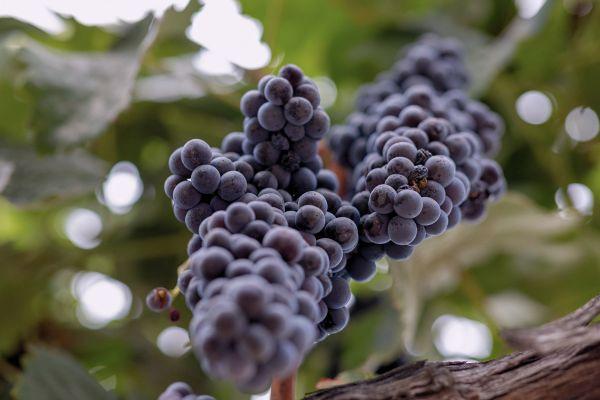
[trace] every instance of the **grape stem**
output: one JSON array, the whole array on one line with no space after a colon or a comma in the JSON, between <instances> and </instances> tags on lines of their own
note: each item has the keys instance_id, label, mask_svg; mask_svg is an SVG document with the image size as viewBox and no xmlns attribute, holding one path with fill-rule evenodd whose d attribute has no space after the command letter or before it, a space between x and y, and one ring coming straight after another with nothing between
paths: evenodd
<instances>
[{"instance_id":1,"label":"grape stem","mask_svg":"<svg viewBox=\"0 0 600 400\"><path fill-rule=\"evenodd\" d=\"M271 393L270 400L294 400L296 374L295 370L291 375L286 378L281 379L277 378L273 380L271 389Z\"/></svg>"}]
</instances>

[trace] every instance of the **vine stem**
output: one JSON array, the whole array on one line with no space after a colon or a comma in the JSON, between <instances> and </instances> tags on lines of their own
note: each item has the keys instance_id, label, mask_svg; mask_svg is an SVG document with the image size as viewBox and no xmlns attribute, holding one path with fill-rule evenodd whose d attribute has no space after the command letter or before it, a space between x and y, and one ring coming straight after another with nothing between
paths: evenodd
<instances>
[{"instance_id":1,"label":"vine stem","mask_svg":"<svg viewBox=\"0 0 600 400\"><path fill-rule=\"evenodd\" d=\"M294 400L295 389L296 375L296 370L289 376L282 379L277 378L273 380L271 388L271 393L270 400Z\"/></svg>"}]
</instances>

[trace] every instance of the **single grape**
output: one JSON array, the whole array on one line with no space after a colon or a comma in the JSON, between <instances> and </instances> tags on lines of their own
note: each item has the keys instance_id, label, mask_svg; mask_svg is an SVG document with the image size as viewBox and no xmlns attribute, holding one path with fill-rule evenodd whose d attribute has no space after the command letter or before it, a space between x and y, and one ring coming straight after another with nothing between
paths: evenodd
<instances>
[{"instance_id":1,"label":"single grape","mask_svg":"<svg viewBox=\"0 0 600 400\"><path fill-rule=\"evenodd\" d=\"M378 244L382 244L386 243L390 240L388 232L388 227L389 217L385 215L376 213L372 213L365 216L362 222L362 227L364 230L364 234L370 242Z\"/></svg>"},{"instance_id":2,"label":"single grape","mask_svg":"<svg viewBox=\"0 0 600 400\"><path fill-rule=\"evenodd\" d=\"M325 216L322 210L315 206L308 204L300 207L296 214L295 219L295 226L299 229L311 233L317 233L321 231L325 225Z\"/></svg>"},{"instance_id":3,"label":"single grape","mask_svg":"<svg viewBox=\"0 0 600 400\"><path fill-rule=\"evenodd\" d=\"M256 116L261 105L267 101L260 91L256 90L250 90L242 96L240 104L240 108L244 116L251 118Z\"/></svg>"},{"instance_id":4,"label":"single grape","mask_svg":"<svg viewBox=\"0 0 600 400\"><path fill-rule=\"evenodd\" d=\"M271 358L275 352L275 341L267 329L263 326L259 324L252 324L247 329L241 339L240 344L241 350L255 360L261 362L265 362Z\"/></svg>"},{"instance_id":5,"label":"single grape","mask_svg":"<svg viewBox=\"0 0 600 400\"><path fill-rule=\"evenodd\" d=\"M199 193L204 194L211 194L215 192L218 188L220 181L221 176L218 170L214 166L210 165L201 165L195 169L192 173L191 178L191 182L194 187Z\"/></svg>"},{"instance_id":6,"label":"single grape","mask_svg":"<svg viewBox=\"0 0 600 400\"><path fill-rule=\"evenodd\" d=\"M349 321L349 311L347 307L343 307L336 309L330 309L326 317L320 325L328 334L333 334L339 332L345 328Z\"/></svg>"},{"instance_id":7,"label":"single grape","mask_svg":"<svg viewBox=\"0 0 600 400\"><path fill-rule=\"evenodd\" d=\"M393 206L394 210L398 216L409 219L414 218L419 215L422 209L423 205L422 199L420 195L413 190L409 189L405 189L399 191L395 196Z\"/></svg>"},{"instance_id":8,"label":"single grape","mask_svg":"<svg viewBox=\"0 0 600 400\"><path fill-rule=\"evenodd\" d=\"M184 178L178 175L170 175L165 181L164 186L164 190L166 195L171 199L173 199L173 193L176 186L181 182L185 180Z\"/></svg>"},{"instance_id":9,"label":"single grape","mask_svg":"<svg viewBox=\"0 0 600 400\"><path fill-rule=\"evenodd\" d=\"M297 194L304 193L310 191L315 190L317 185L317 180L315 174L307 168L303 167L296 171L292 174L291 183L291 188L293 192Z\"/></svg>"},{"instance_id":10,"label":"single grape","mask_svg":"<svg viewBox=\"0 0 600 400\"><path fill-rule=\"evenodd\" d=\"M301 69L297 66L292 64L288 64L281 69L279 73L280 76L288 81L291 85L295 87L301 84L303 80L304 75Z\"/></svg>"},{"instance_id":11,"label":"single grape","mask_svg":"<svg viewBox=\"0 0 600 400\"><path fill-rule=\"evenodd\" d=\"M199 227L201 223L209 217L210 217L213 212L212 208L208 204L204 203L200 203L195 207L187 211L185 219L185 223L187 228L193 233L197 234L199 231Z\"/></svg>"},{"instance_id":12,"label":"single grape","mask_svg":"<svg viewBox=\"0 0 600 400\"><path fill-rule=\"evenodd\" d=\"M318 107L313 113L312 117L305 126L305 132L307 136L313 139L318 140L322 139L329 130L331 124L330 119L328 115L325 111Z\"/></svg>"},{"instance_id":13,"label":"single grape","mask_svg":"<svg viewBox=\"0 0 600 400\"><path fill-rule=\"evenodd\" d=\"M445 191L443 186L437 182L433 180L428 180L426 186L422 188L420 192L421 196L433 198L437 203L441 205L444 201L446 197Z\"/></svg>"},{"instance_id":14,"label":"single grape","mask_svg":"<svg viewBox=\"0 0 600 400\"><path fill-rule=\"evenodd\" d=\"M364 282L372 279L376 272L376 266L374 261L369 260L358 254L355 254L348 258L346 265L346 270L351 278L359 282Z\"/></svg>"},{"instance_id":15,"label":"single grape","mask_svg":"<svg viewBox=\"0 0 600 400\"><path fill-rule=\"evenodd\" d=\"M184 166L189 170L193 170L201 165L207 164L211 161L212 157L212 152L211 148L205 141L198 139L192 139L185 144L182 148L181 153L181 160Z\"/></svg>"},{"instance_id":16,"label":"single grape","mask_svg":"<svg viewBox=\"0 0 600 400\"><path fill-rule=\"evenodd\" d=\"M269 137L269 132L264 128L260 125L258 118L255 117L250 119L245 123L244 128L244 132L247 140L249 144L255 144L266 141Z\"/></svg>"},{"instance_id":17,"label":"single grape","mask_svg":"<svg viewBox=\"0 0 600 400\"><path fill-rule=\"evenodd\" d=\"M399 245L407 245L411 243L415 238L417 234L417 227L415 222L411 219L407 219L399 216L395 216L389 221L388 226L388 234L392 242Z\"/></svg>"},{"instance_id":18,"label":"single grape","mask_svg":"<svg viewBox=\"0 0 600 400\"><path fill-rule=\"evenodd\" d=\"M313 115L313 108L311 104L307 99L300 97L293 97L285 104L284 111L284 115L286 120L290 123L296 125L303 125L307 123L312 119Z\"/></svg>"},{"instance_id":19,"label":"single grape","mask_svg":"<svg viewBox=\"0 0 600 400\"><path fill-rule=\"evenodd\" d=\"M293 89L290 83L284 78L274 77L267 82L264 89L264 95L268 101L275 105L279 106L283 105L289 101L292 97L293 93Z\"/></svg>"},{"instance_id":20,"label":"single grape","mask_svg":"<svg viewBox=\"0 0 600 400\"><path fill-rule=\"evenodd\" d=\"M347 281L341 278L331 278L332 287L332 291L324 300L327 305L330 309L338 309L343 307L349 302L352 295Z\"/></svg>"},{"instance_id":21,"label":"single grape","mask_svg":"<svg viewBox=\"0 0 600 400\"><path fill-rule=\"evenodd\" d=\"M278 131L284 128L286 121L282 107L269 102L261 106L258 112L258 120L261 126L265 129L269 131Z\"/></svg>"},{"instance_id":22,"label":"single grape","mask_svg":"<svg viewBox=\"0 0 600 400\"><path fill-rule=\"evenodd\" d=\"M403 260L409 258L413 251L414 247L410 245L400 245L390 242L385 245L385 252L387 256L393 259L398 260Z\"/></svg>"},{"instance_id":23,"label":"single grape","mask_svg":"<svg viewBox=\"0 0 600 400\"><path fill-rule=\"evenodd\" d=\"M233 261L233 258L230 252L221 247L210 247L212 248L207 248L195 253L190 259L190 268L196 277L202 277L203 279L210 280L214 279L223 275L229 263Z\"/></svg>"},{"instance_id":24,"label":"single grape","mask_svg":"<svg viewBox=\"0 0 600 400\"><path fill-rule=\"evenodd\" d=\"M235 170L235 166L233 162L233 161L226 157L222 156L218 156L218 157L213 158L209 165L211 165L216 168L221 175L222 175L227 172Z\"/></svg>"},{"instance_id":25,"label":"single grape","mask_svg":"<svg viewBox=\"0 0 600 400\"><path fill-rule=\"evenodd\" d=\"M263 239L263 245L277 250L286 261L291 262L295 262L299 260L301 256L302 238L298 232L292 229L284 227L276 227L269 230L265 235Z\"/></svg>"},{"instance_id":26,"label":"single grape","mask_svg":"<svg viewBox=\"0 0 600 400\"><path fill-rule=\"evenodd\" d=\"M295 88L294 95L304 98L310 102L313 108L317 108L320 104L321 100L319 90L315 86L308 84L302 84Z\"/></svg>"},{"instance_id":27,"label":"single grape","mask_svg":"<svg viewBox=\"0 0 600 400\"><path fill-rule=\"evenodd\" d=\"M425 229L428 235L432 236L436 236L442 234L446 229L448 225L448 217L446 213L440 211L440 215L438 219L432 224L425 226Z\"/></svg>"},{"instance_id":28,"label":"single grape","mask_svg":"<svg viewBox=\"0 0 600 400\"><path fill-rule=\"evenodd\" d=\"M153 289L147 296L146 299L146 304L148 308L152 311L157 312L161 312L165 310L170 307L172 302L172 298L170 292L166 289L162 287Z\"/></svg>"},{"instance_id":29,"label":"single grape","mask_svg":"<svg viewBox=\"0 0 600 400\"><path fill-rule=\"evenodd\" d=\"M218 193L221 198L227 201L233 201L237 199L242 196L245 192L247 187L247 183L243 175L236 171L229 171L222 175L218 190Z\"/></svg>"},{"instance_id":30,"label":"single grape","mask_svg":"<svg viewBox=\"0 0 600 400\"><path fill-rule=\"evenodd\" d=\"M195 189L190 181L185 181L178 183L173 192L173 200L175 205L182 209L187 210L191 209L198 204L201 200L201 194Z\"/></svg>"},{"instance_id":31,"label":"single grape","mask_svg":"<svg viewBox=\"0 0 600 400\"><path fill-rule=\"evenodd\" d=\"M375 187L371 192L369 199L369 208L373 211L382 214L388 214L394 210L394 200L396 195L396 191L390 186L382 184Z\"/></svg>"},{"instance_id":32,"label":"single grape","mask_svg":"<svg viewBox=\"0 0 600 400\"><path fill-rule=\"evenodd\" d=\"M434 200L428 197L422 197L423 205L422 209L419 215L415 219L416 222L421 225L426 226L433 224L440 217L441 211L439 204Z\"/></svg>"},{"instance_id":33,"label":"single grape","mask_svg":"<svg viewBox=\"0 0 600 400\"><path fill-rule=\"evenodd\" d=\"M455 173L455 165L453 161L449 158L444 156L439 156L435 155L428 159L425 165L429 172L429 178L433 179L440 183L443 186L447 186L451 182L454 177Z\"/></svg>"},{"instance_id":34,"label":"single grape","mask_svg":"<svg viewBox=\"0 0 600 400\"><path fill-rule=\"evenodd\" d=\"M221 149L226 153L235 153L239 155L242 151L242 144L245 138L244 132L231 132L222 139Z\"/></svg>"},{"instance_id":35,"label":"single grape","mask_svg":"<svg viewBox=\"0 0 600 400\"><path fill-rule=\"evenodd\" d=\"M368 243L361 242L358 248L358 253L363 257L368 260L372 261L376 261L380 259L384 256L384 247L380 245L376 244Z\"/></svg>"},{"instance_id":36,"label":"single grape","mask_svg":"<svg viewBox=\"0 0 600 400\"><path fill-rule=\"evenodd\" d=\"M368 173L366 177L366 186L368 191L370 192L374 190L376 186L383 184L388 176L388 174L385 169L381 168L375 168Z\"/></svg>"},{"instance_id":37,"label":"single grape","mask_svg":"<svg viewBox=\"0 0 600 400\"><path fill-rule=\"evenodd\" d=\"M170 155L168 163L169 169L173 175L178 175L184 177L189 177L191 171L183 163L181 159L182 148L178 148Z\"/></svg>"},{"instance_id":38,"label":"single grape","mask_svg":"<svg viewBox=\"0 0 600 400\"><path fill-rule=\"evenodd\" d=\"M348 252L354 249L358 242L358 232L357 227L351 219L344 217L337 217L325 226L325 232L327 236L340 244L344 252Z\"/></svg>"}]
</instances>

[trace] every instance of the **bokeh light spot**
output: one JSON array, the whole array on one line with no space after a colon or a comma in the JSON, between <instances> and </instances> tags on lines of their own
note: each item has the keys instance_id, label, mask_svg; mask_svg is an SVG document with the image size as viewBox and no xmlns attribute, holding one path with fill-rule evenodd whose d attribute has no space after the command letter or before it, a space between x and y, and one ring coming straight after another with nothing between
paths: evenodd
<instances>
[{"instance_id":1,"label":"bokeh light spot","mask_svg":"<svg viewBox=\"0 0 600 400\"><path fill-rule=\"evenodd\" d=\"M552 113L552 103L548 96L541 92L537 91L528 91L519 96L516 102L516 110L519 117L528 123L535 125L543 124L549 119Z\"/></svg>"},{"instance_id":2,"label":"bokeh light spot","mask_svg":"<svg viewBox=\"0 0 600 400\"><path fill-rule=\"evenodd\" d=\"M64 220L64 230L67 237L75 246L84 249L91 249L98 246L101 242L98 237L102 231L103 227L102 221L98 213L87 209L79 208L71 211Z\"/></svg>"},{"instance_id":3,"label":"bokeh light spot","mask_svg":"<svg viewBox=\"0 0 600 400\"><path fill-rule=\"evenodd\" d=\"M568 185L565 192L561 187L555 192L555 201L559 210L563 216L566 216L566 212L571 208L581 215L585 216L589 216L593 215L594 197L592 190L588 187L580 183L573 183Z\"/></svg>"},{"instance_id":4,"label":"bokeh light spot","mask_svg":"<svg viewBox=\"0 0 600 400\"><path fill-rule=\"evenodd\" d=\"M546 0L515 0L515 4L517 8L518 13L521 18L528 19L533 18L540 10L545 4Z\"/></svg>"},{"instance_id":5,"label":"bokeh light spot","mask_svg":"<svg viewBox=\"0 0 600 400\"><path fill-rule=\"evenodd\" d=\"M157 336L157 345L161 352L170 357L178 358L182 356L190 350L190 338L187 330L179 327L172 326L165 329Z\"/></svg>"},{"instance_id":6,"label":"bokeh light spot","mask_svg":"<svg viewBox=\"0 0 600 400\"><path fill-rule=\"evenodd\" d=\"M267 65L271 58L271 52L269 46L261 40L263 28L259 21L241 14L240 5L236 0L203 0L203 8L193 16L191 25L187 30L187 35L189 39L201 45L222 59L246 69L258 69Z\"/></svg>"},{"instance_id":7,"label":"bokeh light spot","mask_svg":"<svg viewBox=\"0 0 600 400\"><path fill-rule=\"evenodd\" d=\"M113 166L102 187L102 197L101 201L114 213L119 214L123 214L129 211L135 202L137 202L143 193L143 183L139 175L137 167L133 164L129 162L119 162Z\"/></svg>"},{"instance_id":8,"label":"bokeh light spot","mask_svg":"<svg viewBox=\"0 0 600 400\"><path fill-rule=\"evenodd\" d=\"M575 107L567 116L565 120L565 129L568 135L574 140L580 142L588 141L596 137L600 129L600 122L597 113L589 107Z\"/></svg>"},{"instance_id":9,"label":"bokeh light spot","mask_svg":"<svg viewBox=\"0 0 600 400\"><path fill-rule=\"evenodd\" d=\"M131 307L132 299L131 292L128 286L106 275L95 272L82 272L75 275L71 283L71 288L73 296L78 300L77 316L81 324L91 329L98 329L103 327L112 321L122 319L128 314Z\"/></svg>"},{"instance_id":10,"label":"bokeh light spot","mask_svg":"<svg viewBox=\"0 0 600 400\"><path fill-rule=\"evenodd\" d=\"M461 317L450 315L442 315L435 320L432 326L432 330L434 337L434 343L439 353L445 357L456 357L483 358L487 357L491 354L492 346L492 339L491 334L487 326L477 321Z\"/></svg>"}]
</instances>

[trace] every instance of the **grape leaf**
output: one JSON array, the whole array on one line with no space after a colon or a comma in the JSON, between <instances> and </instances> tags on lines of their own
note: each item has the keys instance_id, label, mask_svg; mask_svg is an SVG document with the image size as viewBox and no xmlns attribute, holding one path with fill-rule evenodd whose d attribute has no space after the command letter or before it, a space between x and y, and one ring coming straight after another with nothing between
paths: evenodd
<instances>
[{"instance_id":1,"label":"grape leaf","mask_svg":"<svg viewBox=\"0 0 600 400\"><path fill-rule=\"evenodd\" d=\"M23 147L10 146L0 142L0 193L13 203L20 206L27 206L54 198L65 198L84 194L93 191L106 172L107 166L103 161L81 150L69 153L60 153L49 156L39 156L33 150Z\"/></svg>"},{"instance_id":2,"label":"grape leaf","mask_svg":"<svg viewBox=\"0 0 600 400\"><path fill-rule=\"evenodd\" d=\"M21 74L26 87L33 97L33 110L32 127L38 144L49 148L75 144L97 136L130 104L133 86L140 67L141 59L156 35L158 25L152 17L148 17L131 28L112 51L105 53L66 53L50 49L30 39L19 41L13 39L12 45L19 44L13 55L22 68Z\"/></svg>"},{"instance_id":3,"label":"grape leaf","mask_svg":"<svg viewBox=\"0 0 600 400\"><path fill-rule=\"evenodd\" d=\"M114 395L103 389L85 369L70 356L56 350L39 347L34 347L25 361L25 370L17 386L17 399L22 400L71 400L75 399L96 400L108 400L117 399Z\"/></svg>"},{"instance_id":4,"label":"grape leaf","mask_svg":"<svg viewBox=\"0 0 600 400\"><path fill-rule=\"evenodd\" d=\"M517 16L514 19L498 37L488 44L475 49L469 53L469 61L467 64L471 71L472 77L471 94L477 96L484 92L490 83L511 60L520 43L525 40L531 37L541 29L548 18L551 9L554 4L554 0L547 0L535 16L528 19L524 19Z\"/></svg>"}]
</instances>

